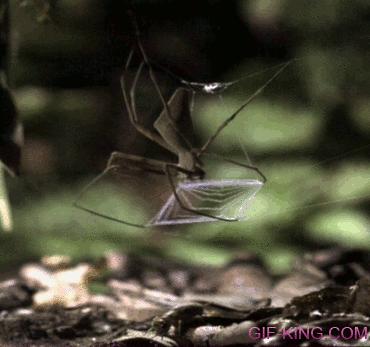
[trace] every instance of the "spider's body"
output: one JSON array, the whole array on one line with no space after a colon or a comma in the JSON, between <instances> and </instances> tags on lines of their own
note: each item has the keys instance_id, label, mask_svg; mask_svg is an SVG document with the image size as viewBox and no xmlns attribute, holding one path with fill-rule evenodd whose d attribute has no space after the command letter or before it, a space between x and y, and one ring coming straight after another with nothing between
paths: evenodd
<instances>
[{"instance_id":1,"label":"spider's body","mask_svg":"<svg viewBox=\"0 0 370 347\"><path fill-rule=\"evenodd\" d=\"M169 100L167 111L164 109L154 123L154 127L165 142L169 145L171 149L178 157L178 166L184 170L188 171L189 175L198 178L203 178L205 173L201 168L202 164L197 154L197 151L193 149L192 139L194 138L193 126L190 109L191 96L190 91L184 88L177 88ZM166 114L168 110L170 114Z\"/></svg>"}]
</instances>

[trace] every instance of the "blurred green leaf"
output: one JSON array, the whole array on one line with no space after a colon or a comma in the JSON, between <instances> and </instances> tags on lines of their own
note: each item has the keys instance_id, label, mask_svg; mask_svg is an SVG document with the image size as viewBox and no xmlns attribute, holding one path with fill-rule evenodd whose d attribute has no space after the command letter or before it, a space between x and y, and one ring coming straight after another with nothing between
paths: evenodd
<instances>
[{"instance_id":1,"label":"blurred green leaf","mask_svg":"<svg viewBox=\"0 0 370 347\"><path fill-rule=\"evenodd\" d=\"M342 200L351 199L358 201L370 199L370 165L362 162L355 163L347 162L338 168L331 176L329 181L328 194L330 200L338 201Z\"/></svg>"},{"instance_id":2,"label":"blurred green leaf","mask_svg":"<svg viewBox=\"0 0 370 347\"><path fill-rule=\"evenodd\" d=\"M280 274L288 272L292 266L298 254L298 250L294 250L293 248L281 247L277 246L265 254L265 260L266 264L271 271L276 274Z\"/></svg>"},{"instance_id":3,"label":"blurred green leaf","mask_svg":"<svg viewBox=\"0 0 370 347\"><path fill-rule=\"evenodd\" d=\"M18 108L24 119L25 118L31 118L35 116L42 115L45 111L50 103L52 95L42 88L30 87L23 87L25 88L18 89L16 95L15 93L15 97L17 104Z\"/></svg>"},{"instance_id":4,"label":"blurred green leaf","mask_svg":"<svg viewBox=\"0 0 370 347\"><path fill-rule=\"evenodd\" d=\"M191 241L182 240L178 239L169 244L168 249L167 247L166 255L183 261L187 263L199 264L203 264L216 265L224 265L227 261L231 259L231 253L228 251L219 247L212 246L208 246L204 244L197 244Z\"/></svg>"},{"instance_id":5,"label":"blurred green leaf","mask_svg":"<svg viewBox=\"0 0 370 347\"><path fill-rule=\"evenodd\" d=\"M321 115L316 113L309 109L297 108L287 104L280 104L259 100L254 102L239 115L224 131L216 142L217 147L224 152L234 149L238 139L245 145L248 151L262 153L268 153L313 147L318 139L322 122ZM196 123L205 139L213 134L218 126L235 110L242 104L241 100L226 98L223 108L215 100L203 104L201 108L195 116Z\"/></svg>"},{"instance_id":6,"label":"blurred green leaf","mask_svg":"<svg viewBox=\"0 0 370 347\"><path fill-rule=\"evenodd\" d=\"M359 130L364 133L369 134L370 134L370 100L368 99L363 99L359 100L354 103L353 112L353 118L357 125Z\"/></svg>"},{"instance_id":7,"label":"blurred green leaf","mask_svg":"<svg viewBox=\"0 0 370 347\"><path fill-rule=\"evenodd\" d=\"M366 92L369 87L370 74L367 68L369 58L369 54L359 55L357 49L349 45L345 45L334 48L326 45L322 46L312 42L307 44L298 51L298 58L302 67L301 72L303 80L306 85L308 95L313 102L318 102L320 108L330 109L333 105L340 103L352 102L351 93L355 85L358 92L362 89Z\"/></svg>"},{"instance_id":8,"label":"blurred green leaf","mask_svg":"<svg viewBox=\"0 0 370 347\"><path fill-rule=\"evenodd\" d=\"M290 0L284 0L282 3L283 12L280 20L302 33L309 33L315 35L316 38L326 38L331 34L334 35L336 29L341 26L348 26L356 20L360 12L369 9L369 2L365 0L343 1L336 1L326 0L305 2ZM332 40L333 37L329 36Z\"/></svg>"},{"instance_id":9,"label":"blurred green leaf","mask_svg":"<svg viewBox=\"0 0 370 347\"><path fill-rule=\"evenodd\" d=\"M73 203L77 196L77 192L81 191L82 186L76 186L75 190L70 190L62 187L57 191L40 200L33 200L14 210L16 230L24 230L30 243L34 248L35 253L40 252L40 256L44 252L51 254L57 253L68 254L74 256L88 255L93 256L102 255L105 250L135 246L137 240L145 234L143 230L130 227L109 221L99 217L91 215L74 207ZM143 212L128 202L123 206L122 199L113 186L104 186L95 191L89 196L90 208L99 210L99 206L103 204L113 213L122 209L129 210L131 216L141 218ZM117 240L123 241L117 244Z\"/></svg>"},{"instance_id":10,"label":"blurred green leaf","mask_svg":"<svg viewBox=\"0 0 370 347\"><path fill-rule=\"evenodd\" d=\"M323 48L319 48L315 46L305 46L302 50L299 55L302 59L303 66L302 71L308 94L312 100L325 100L325 105L327 105L329 100L329 105L340 97L340 88L345 78L345 63L339 55L335 51Z\"/></svg>"},{"instance_id":11,"label":"blurred green leaf","mask_svg":"<svg viewBox=\"0 0 370 347\"><path fill-rule=\"evenodd\" d=\"M315 239L332 242L348 247L370 247L370 219L363 213L354 209L336 210L332 210L320 212L306 223L308 229L310 233Z\"/></svg>"}]
</instances>

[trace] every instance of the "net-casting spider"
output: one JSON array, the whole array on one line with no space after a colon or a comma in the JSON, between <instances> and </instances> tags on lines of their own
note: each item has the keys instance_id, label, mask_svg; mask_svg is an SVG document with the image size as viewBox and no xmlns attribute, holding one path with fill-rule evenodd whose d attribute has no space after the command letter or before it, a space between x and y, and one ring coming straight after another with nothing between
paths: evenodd
<instances>
[{"instance_id":1,"label":"net-casting spider","mask_svg":"<svg viewBox=\"0 0 370 347\"><path fill-rule=\"evenodd\" d=\"M144 171L161 175L166 175L174 197L181 208L189 213L221 221L239 221L235 218L225 218L207 213L188 206L179 195L174 178L181 180L203 180L206 174L203 168L202 157L207 156L214 157L255 172L261 177L262 183L266 183L266 178L257 167L221 157L215 154L209 153L208 149L226 126L236 118L245 107L249 104L288 66L289 62L285 64L266 82L262 85L236 110L219 125L217 129L200 148L193 148L192 143L192 121L188 106L192 83L183 83L182 87L176 89L168 101L166 101L157 81L154 70L147 56L140 39L138 39L137 50L143 60L138 67L131 86L127 82L127 73L134 51L131 51L120 80L124 104L130 121L136 130L148 139L177 156L178 162L168 162L120 152L113 152L103 173L90 182L80 194L75 203L77 207L85 211L104 218L127 225L144 228L151 224L138 224L112 217L82 206L78 202L84 192L101 177L111 171L123 172L128 170L132 172ZM154 129L150 129L141 124L137 111L135 96L138 81L141 75L144 66L148 69L148 73L161 102L163 110L153 124Z\"/></svg>"}]
</instances>

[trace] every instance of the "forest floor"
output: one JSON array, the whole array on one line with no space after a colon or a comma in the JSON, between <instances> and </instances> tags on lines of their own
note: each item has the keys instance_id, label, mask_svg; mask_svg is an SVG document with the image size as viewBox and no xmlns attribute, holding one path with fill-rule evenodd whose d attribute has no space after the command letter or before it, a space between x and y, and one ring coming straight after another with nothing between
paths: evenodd
<instances>
[{"instance_id":1,"label":"forest floor","mask_svg":"<svg viewBox=\"0 0 370 347\"><path fill-rule=\"evenodd\" d=\"M0 346L5 347L42 347L46 346L63 347L184 346L306 346L370 346L370 253L360 250L328 249L305 255L298 259L292 271L284 276L277 277L270 274L258 258L250 254L241 254L224 267L198 267L169 262L162 259L140 257L112 252L99 262L74 264L67 257L59 256L45 257L38 263L24 265L16 277L0 283Z\"/></svg>"}]
</instances>

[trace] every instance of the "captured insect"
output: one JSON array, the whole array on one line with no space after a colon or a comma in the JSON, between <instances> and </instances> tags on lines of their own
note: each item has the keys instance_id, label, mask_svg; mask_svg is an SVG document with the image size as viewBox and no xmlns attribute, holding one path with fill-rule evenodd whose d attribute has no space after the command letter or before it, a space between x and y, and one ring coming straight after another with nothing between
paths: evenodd
<instances>
[{"instance_id":1,"label":"captured insect","mask_svg":"<svg viewBox=\"0 0 370 347\"><path fill-rule=\"evenodd\" d=\"M199 147L193 146L195 138L191 113L191 103L193 95L197 91L213 94L222 92L231 83L208 83L188 82L178 78L179 85L174 90L171 97L167 101L159 85L153 66L146 54L138 34L137 48L130 53L120 80L124 105L130 122L139 134L176 156L177 161L165 161L119 152L112 152L104 172L87 185L75 202L75 206L97 216L128 225L142 228L155 226L219 221L234 222L245 219L249 205L258 191L266 181L266 176L255 166L228 158L224 158L207 150L221 133L241 112L250 103L288 66L290 62L283 64L268 81L263 84L220 124L214 133ZM118 218L108 213L101 213L80 203L86 192L103 177L111 173L123 177L123 184L130 188L129 180L134 180L143 174L144 179L139 188L150 181L148 190L152 190L158 183L153 176L165 177L166 195L161 187L162 200L151 211L151 216L139 217L140 221L134 220L128 211L126 216ZM142 75L144 68L148 71L149 78L162 105L162 111L154 122L152 127L145 126L139 115L136 99L138 82ZM218 160L246 171L254 171L260 179L235 178L210 179L205 164L205 160ZM131 62L135 53L139 55L141 61L135 72L131 85L127 81ZM145 194L142 202L130 204L135 207L155 201Z\"/></svg>"}]
</instances>

